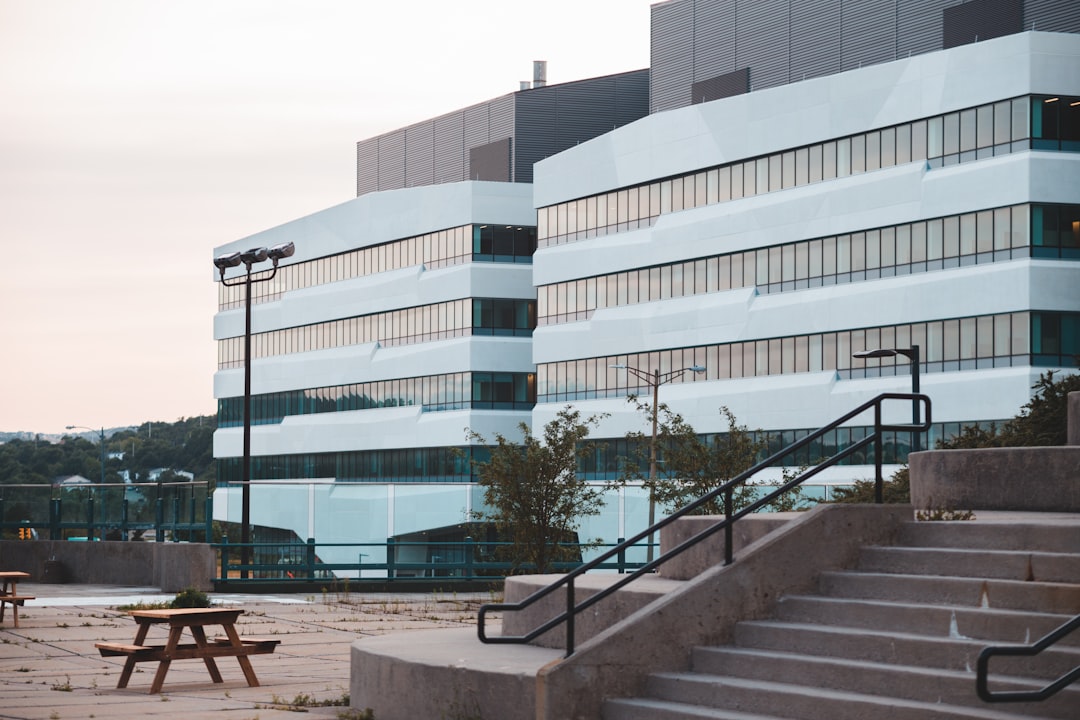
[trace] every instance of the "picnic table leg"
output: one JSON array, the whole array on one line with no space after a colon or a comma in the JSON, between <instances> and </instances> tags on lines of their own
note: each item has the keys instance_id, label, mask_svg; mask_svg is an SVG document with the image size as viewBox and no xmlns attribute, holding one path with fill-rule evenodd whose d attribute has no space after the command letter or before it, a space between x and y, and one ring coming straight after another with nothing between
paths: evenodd
<instances>
[{"instance_id":1,"label":"picnic table leg","mask_svg":"<svg viewBox=\"0 0 1080 720\"><path fill-rule=\"evenodd\" d=\"M205 664L213 682L222 684L223 680L215 661L214 658L207 655L204 659ZM203 626L193 626L190 628L193 636L198 647L205 652L208 647L208 645Z\"/></svg>"},{"instance_id":2,"label":"picnic table leg","mask_svg":"<svg viewBox=\"0 0 1080 720\"><path fill-rule=\"evenodd\" d=\"M134 669L136 665L136 661L134 655L128 655L125 662L117 687L119 689L126 688ZM148 633L149 628L149 624L140 622L134 642L135 645L142 645Z\"/></svg>"},{"instance_id":3,"label":"picnic table leg","mask_svg":"<svg viewBox=\"0 0 1080 720\"><path fill-rule=\"evenodd\" d=\"M182 626L177 625L170 627L169 636L163 658L160 662L150 690L150 694L155 694L160 692L167 672L171 663L171 656L176 650L183 630Z\"/></svg>"},{"instance_id":4,"label":"picnic table leg","mask_svg":"<svg viewBox=\"0 0 1080 720\"><path fill-rule=\"evenodd\" d=\"M237 658L248 684L251 688L259 686L259 682L257 678L248 656L244 655L238 655ZM223 628L233 647L242 647L243 644L233 624L223 624Z\"/></svg>"}]
</instances>

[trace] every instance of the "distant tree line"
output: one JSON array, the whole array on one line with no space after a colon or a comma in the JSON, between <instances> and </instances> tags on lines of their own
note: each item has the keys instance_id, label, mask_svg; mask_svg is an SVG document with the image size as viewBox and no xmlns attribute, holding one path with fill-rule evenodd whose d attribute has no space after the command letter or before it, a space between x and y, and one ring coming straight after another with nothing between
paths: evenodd
<instances>
[{"instance_id":1,"label":"distant tree line","mask_svg":"<svg viewBox=\"0 0 1080 720\"><path fill-rule=\"evenodd\" d=\"M136 428L105 432L105 483L122 482L122 472L126 471L133 482L147 482L151 470L162 468L193 473L196 482L209 482L212 486L216 480L212 441L217 421L216 416L197 416L172 422L146 422ZM16 439L0 444L0 485L23 484L49 484L59 477L78 475L98 483L101 477L101 452L97 433L90 441L88 433L72 431L57 442ZM166 482L180 478L166 472L160 480ZM109 456L122 453L122 458Z\"/></svg>"}]
</instances>

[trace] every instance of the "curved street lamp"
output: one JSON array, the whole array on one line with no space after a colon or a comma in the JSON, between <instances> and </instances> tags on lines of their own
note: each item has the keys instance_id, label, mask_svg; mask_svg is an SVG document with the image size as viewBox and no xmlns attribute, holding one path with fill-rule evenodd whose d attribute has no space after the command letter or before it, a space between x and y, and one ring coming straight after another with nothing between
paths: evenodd
<instances>
[{"instance_id":1,"label":"curved street lamp","mask_svg":"<svg viewBox=\"0 0 1080 720\"><path fill-rule=\"evenodd\" d=\"M696 365L661 373L658 368L650 372L624 364L610 364L610 368L624 370L643 381L652 388L653 398L651 410L651 420L652 428L650 448L649 479L649 497L648 526L651 528L655 522L655 495L654 491L657 472L658 396L660 386L673 381L687 372L698 374L705 372L706 368ZM651 562L653 558L653 537L650 533L647 548L647 562Z\"/></svg>"},{"instance_id":2,"label":"curved street lamp","mask_svg":"<svg viewBox=\"0 0 1080 720\"><path fill-rule=\"evenodd\" d=\"M242 252L234 252L216 257L213 262L219 271L221 283L228 287L245 285L244 382L243 421L243 442L241 475L242 481L241 562L244 567L240 572L241 579L248 579L247 567L250 554L250 443L251 359L251 284L269 281L275 277L280 260L290 257L295 253L294 243L288 242L270 248L258 247ZM273 268L268 276L252 279L252 266L268 259L272 261ZM230 282L225 279L226 270L242 264L246 267L244 277L236 277Z\"/></svg>"},{"instance_id":3,"label":"curved street lamp","mask_svg":"<svg viewBox=\"0 0 1080 720\"><path fill-rule=\"evenodd\" d=\"M909 359L911 367L912 393L916 395L920 393L920 346L916 344L909 348L873 349L853 353L853 357L862 359L873 358L894 357L898 355L903 355ZM911 439L911 452L918 452L921 448L921 439L919 431L913 431ZM918 399L914 399L912 409L912 425L920 425L920 411Z\"/></svg>"}]
</instances>

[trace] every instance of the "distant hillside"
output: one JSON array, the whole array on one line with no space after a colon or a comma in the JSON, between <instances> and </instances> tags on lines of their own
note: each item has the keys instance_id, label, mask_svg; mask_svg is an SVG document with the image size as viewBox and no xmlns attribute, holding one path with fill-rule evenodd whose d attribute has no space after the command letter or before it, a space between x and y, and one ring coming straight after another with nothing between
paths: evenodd
<instances>
[{"instance_id":1,"label":"distant hillside","mask_svg":"<svg viewBox=\"0 0 1080 720\"><path fill-rule=\"evenodd\" d=\"M122 482L123 473L137 481L148 480L150 470L164 468L192 473L197 481L215 482L216 476L212 453L212 439L216 426L216 416L199 416L171 422L147 422L137 427L105 429L106 482ZM0 432L0 484L32 484L47 483L57 476L78 475L97 480L101 475L101 451L98 432L79 431L60 436L25 432Z\"/></svg>"}]
</instances>

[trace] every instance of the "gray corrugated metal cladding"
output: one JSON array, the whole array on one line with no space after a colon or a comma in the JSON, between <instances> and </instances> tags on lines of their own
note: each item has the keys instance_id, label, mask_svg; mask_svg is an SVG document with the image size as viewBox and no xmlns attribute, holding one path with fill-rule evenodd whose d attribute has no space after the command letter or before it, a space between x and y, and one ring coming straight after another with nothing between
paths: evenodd
<instances>
[{"instance_id":1,"label":"gray corrugated metal cladding","mask_svg":"<svg viewBox=\"0 0 1080 720\"><path fill-rule=\"evenodd\" d=\"M518 91L357 143L357 195L383 190L468 180L474 175L470 167L471 156L485 165L476 174L483 177L504 176L494 167L502 162L495 158L494 149L506 147L510 154L510 181L531 183L533 163L567 148L648 115L649 70L638 70L630 72Z\"/></svg>"},{"instance_id":2,"label":"gray corrugated metal cladding","mask_svg":"<svg viewBox=\"0 0 1080 720\"><path fill-rule=\"evenodd\" d=\"M1026 30L1080 33L1080 0L829 0L672 0L652 6L651 105L653 112L685 106L694 102L693 85L748 67L752 91L937 50L954 45Z\"/></svg>"}]
</instances>

